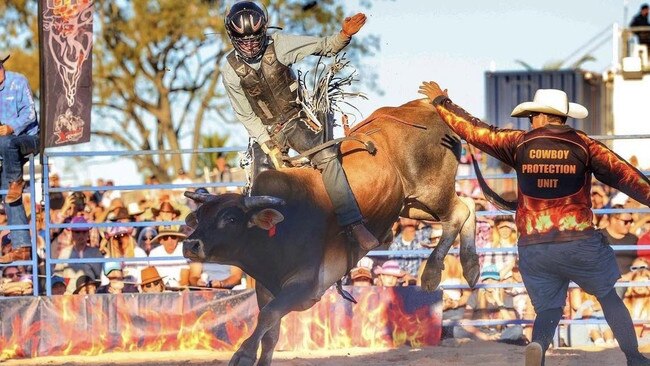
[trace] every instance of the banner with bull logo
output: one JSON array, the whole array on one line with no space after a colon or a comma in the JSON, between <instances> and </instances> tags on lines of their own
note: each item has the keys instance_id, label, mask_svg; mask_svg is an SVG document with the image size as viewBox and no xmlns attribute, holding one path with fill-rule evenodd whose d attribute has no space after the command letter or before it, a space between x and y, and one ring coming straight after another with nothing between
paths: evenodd
<instances>
[{"instance_id":1,"label":"banner with bull logo","mask_svg":"<svg viewBox=\"0 0 650 366\"><path fill-rule=\"evenodd\" d=\"M82 355L91 356L109 352L118 352L194 350L210 350L232 352L251 334L255 326L258 309L254 290L237 291L198 291L170 292L158 294L78 295L1 298L0 303L0 360L46 356ZM414 347L438 344L440 340L442 307L440 291L428 293L415 286L405 287L345 287L359 302L355 305L345 300L333 288L326 292L321 301L307 311L290 313L282 322L277 350L297 350L332 349L351 347L392 348L407 345Z\"/></svg>"},{"instance_id":2,"label":"banner with bull logo","mask_svg":"<svg viewBox=\"0 0 650 366\"><path fill-rule=\"evenodd\" d=\"M52 147L76 144L90 141L91 128L92 80L93 0L39 0L39 24L41 67L41 111L42 147Z\"/></svg>"}]
</instances>

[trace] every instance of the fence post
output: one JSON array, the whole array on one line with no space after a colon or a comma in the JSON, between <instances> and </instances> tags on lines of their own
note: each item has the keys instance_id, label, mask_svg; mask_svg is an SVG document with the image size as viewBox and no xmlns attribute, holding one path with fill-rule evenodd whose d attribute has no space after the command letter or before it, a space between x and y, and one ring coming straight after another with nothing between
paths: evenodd
<instances>
[{"instance_id":1,"label":"fence post","mask_svg":"<svg viewBox=\"0 0 650 366\"><path fill-rule=\"evenodd\" d=\"M46 295L51 297L51 272L52 272L50 263L51 257L50 225L51 220L50 213L49 181L49 164L47 155L44 151L42 158L43 158L43 197L45 205L44 208L44 217L45 229L44 236L45 246L44 250L45 256L45 274L46 278L45 285Z\"/></svg>"},{"instance_id":2,"label":"fence post","mask_svg":"<svg viewBox=\"0 0 650 366\"><path fill-rule=\"evenodd\" d=\"M36 192L35 185L36 181L35 176L35 171L34 154L31 154L29 158L30 189L30 198L31 196L30 204L31 214L30 216L31 236L32 268L32 278L33 292L34 296L38 296L39 292L38 264L37 243L38 232L37 223L36 198Z\"/></svg>"}]
</instances>

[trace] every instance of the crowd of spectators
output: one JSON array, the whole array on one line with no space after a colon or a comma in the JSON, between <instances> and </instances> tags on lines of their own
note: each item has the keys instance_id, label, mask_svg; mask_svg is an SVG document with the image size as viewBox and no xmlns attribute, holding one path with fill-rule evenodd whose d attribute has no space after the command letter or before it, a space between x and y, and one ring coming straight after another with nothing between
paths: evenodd
<instances>
[{"instance_id":1,"label":"crowd of spectators","mask_svg":"<svg viewBox=\"0 0 650 366\"><path fill-rule=\"evenodd\" d=\"M188 230L181 224L187 214L196 207L182 195L183 189L170 190L154 188L158 181L155 176L149 176L143 183L154 186L140 192L122 192L110 189L114 184L110 181L98 180L96 191L61 193L50 193L49 215L52 223L73 223L79 227L49 230L51 258L80 260L90 258L116 259L111 261L78 263L59 263L51 267L52 294L126 293L176 291L198 289L229 289L246 287L246 274L236 267L227 265L191 263L182 258L182 242ZM457 253L445 257L441 282L444 320L459 321L464 319L510 321L522 320L521 324L499 324L495 322L480 326L472 326L458 322L444 328L443 336L492 340L515 343L524 343L531 339L531 326L526 322L534 320L534 311L522 283L516 256L517 230L511 215L497 211L482 195L475 182L464 180L457 183L457 193L475 199L477 210L476 245L481 251L481 284L498 286L468 290ZM442 234L442 224L401 218L393 225L393 239L377 249L401 251L395 255L363 258L349 273L348 284L356 286L403 286L420 285L420 277L429 251L437 246ZM650 245L650 214L633 212L605 213L594 214L594 224L614 246L643 244ZM650 250L626 250L615 252L623 281L641 282L650 280ZM574 345L593 344L606 345L615 343L609 328L596 324L575 324L563 328L563 342ZM2 267L0 292L6 296L33 294L33 267L13 266ZM573 289L568 296L565 311L565 319L599 319L603 316L597 300L578 289ZM635 320L650 320L650 291L647 286L618 287L620 294ZM635 209L641 206L626 196L596 182L592 188L592 204L595 209ZM45 243L44 205L40 204L36 206L39 287L43 293L46 272L44 267ZM218 156L214 171L208 173L213 181L223 183L244 181L241 172L229 167L223 156ZM7 230L0 232L3 254L11 250L11 234ZM242 189L236 184L210 188L214 194ZM650 325L639 324L636 331L639 337L650 335ZM51 187L61 187L59 176L54 173L50 178ZM183 171L173 183L191 183ZM92 223L114 222L120 225L98 228ZM0 206L0 225L6 224L6 214ZM147 226L131 226L137 222L152 223ZM458 237L452 248L459 249ZM504 194L512 199L514 192ZM123 261L123 257L139 259Z\"/></svg>"},{"instance_id":2,"label":"crowd of spectators","mask_svg":"<svg viewBox=\"0 0 650 366\"><path fill-rule=\"evenodd\" d=\"M50 281L53 295L72 294L178 291L185 290L246 288L246 276L240 269L229 265L190 263L182 257L182 241L189 229L183 224L185 216L196 206L182 195L186 189L157 189L158 179L154 176L148 176L143 183L152 186L145 190L125 192L111 189L114 185L113 181L100 179L96 183L97 190L91 191L62 193L49 192L49 216L51 224L74 224L73 228L51 229L49 233L49 247L45 248L45 204L37 204L35 213L29 212L29 195L23 195L28 216L35 214L37 223L36 239L38 260L37 277L41 294L45 294L46 274L44 257L48 249L50 258L75 260L75 262L52 264ZM0 266L0 296L33 295L34 269L30 266ZM214 172L207 172L213 180L221 183L245 181L240 170L230 168L222 155L216 157ZM0 232L3 255L12 250L10 230ZM209 189L215 193L240 190L238 183ZM173 184L192 183L185 172L179 171ZM63 187L59 174L53 174L49 177L50 187ZM7 218L4 209L0 206L0 225L6 225ZM109 227L93 227L93 223L116 223ZM134 226L129 223L149 223L147 226ZM88 263L82 259L95 259ZM119 260L133 258L140 260ZM105 261L110 258L116 261Z\"/></svg>"}]
</instances>

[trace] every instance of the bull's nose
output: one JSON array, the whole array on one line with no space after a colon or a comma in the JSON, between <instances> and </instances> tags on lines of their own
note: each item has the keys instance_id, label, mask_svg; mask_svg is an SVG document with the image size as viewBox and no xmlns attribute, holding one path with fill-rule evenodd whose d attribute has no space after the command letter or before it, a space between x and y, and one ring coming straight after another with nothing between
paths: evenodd
<instances>
[{"instance_id":1,"label":"bull's nose","mask_svg":"<svg viewBox=\"0 0 650 366\"><path fill-rule=\"evenodd\" d=\"M183 241L183 256L191 260L196 261L203 261L205 258L205 254L202 240L192 239L187 239Z\"/></svg>"}]
</instances>

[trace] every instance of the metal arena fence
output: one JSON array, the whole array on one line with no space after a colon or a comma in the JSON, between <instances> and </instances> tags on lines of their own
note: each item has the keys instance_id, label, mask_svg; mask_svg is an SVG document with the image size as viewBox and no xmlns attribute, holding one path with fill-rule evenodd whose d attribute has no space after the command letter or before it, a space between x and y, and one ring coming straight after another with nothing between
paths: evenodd
<instances>
[{"instance_id":1,"label":"metal arena fence","mask_svg":"<svg viewBox=\"0 0 650 366\"><path fill-rule=\"evenodd\" d=\"M51 229L90 228L106 228L122 226L137 227L168 225L183 225L184 221L111 222L76 224L67 223L57 224L51 222L50 211L50 194L56 192L91 191L133 191L157 189L214 188L231 186L244 187L246 182L229 182L143 185L93 186L49 187L49 161L53 158L75 158L108 156L118 158L141 155L180 154L197 154L227 152L240 152L246 150L245 146L218 148L142 151L95 151L73 152L45 152L42 158L43 171L44 233L44 274L37 274L39 269L36 233L35 171L34 156L29 156L29 186L31 217L28 225L8 225L0 226L0 230L31 229L31 244L33 256L31 261L18 261L8 264L0 264L0 267L13 266L31 266L33 275L33 296L40 294L38 277L45 277L45 294L51 297L52 266L58 264L96 263L115 262L170 261L184 260L184 257L111 258L56 259L51 257ZM431 252L430 248L421 250L373 250L366 255L372 257L415 259L426 259ZM464 320L443 320L443 326L465 325L486 326L521 324L532 324L533 320ZM650 207L641 209L593 209L594 214L633 213L650 213ZM600 135L591 137L598 140L649 139L650 135L620 135L616 136ZM478 254L513 253L517 254L517 246L509 248L477 248ZM498 283L494 284L477 284L474 288L519 288L524 287L523 283ZM560 324L604 324L606 320L598 319L563 319ZM650 245L618 245L613 247L614 251L650 250ZM633 287L650 286L650 281L637 282L619 281L615 287ZM514 215L514 211L477 211L478 216ZM484 174L484 179L516 179L516 173L508 174ZM470 289L467 285L440 286L441 290ZM457 180L476 180L474 173L469 175L457 176ZM646 320L634 319L635 324L645 324L650 322ZM449 254L458 254L458 249L451 248ZM650 175L650 171L643 171L646 176ZM569 287L578 287L573 282ZM6 189L0 193L5 195Z\"/></svg>"}]
</instances>

